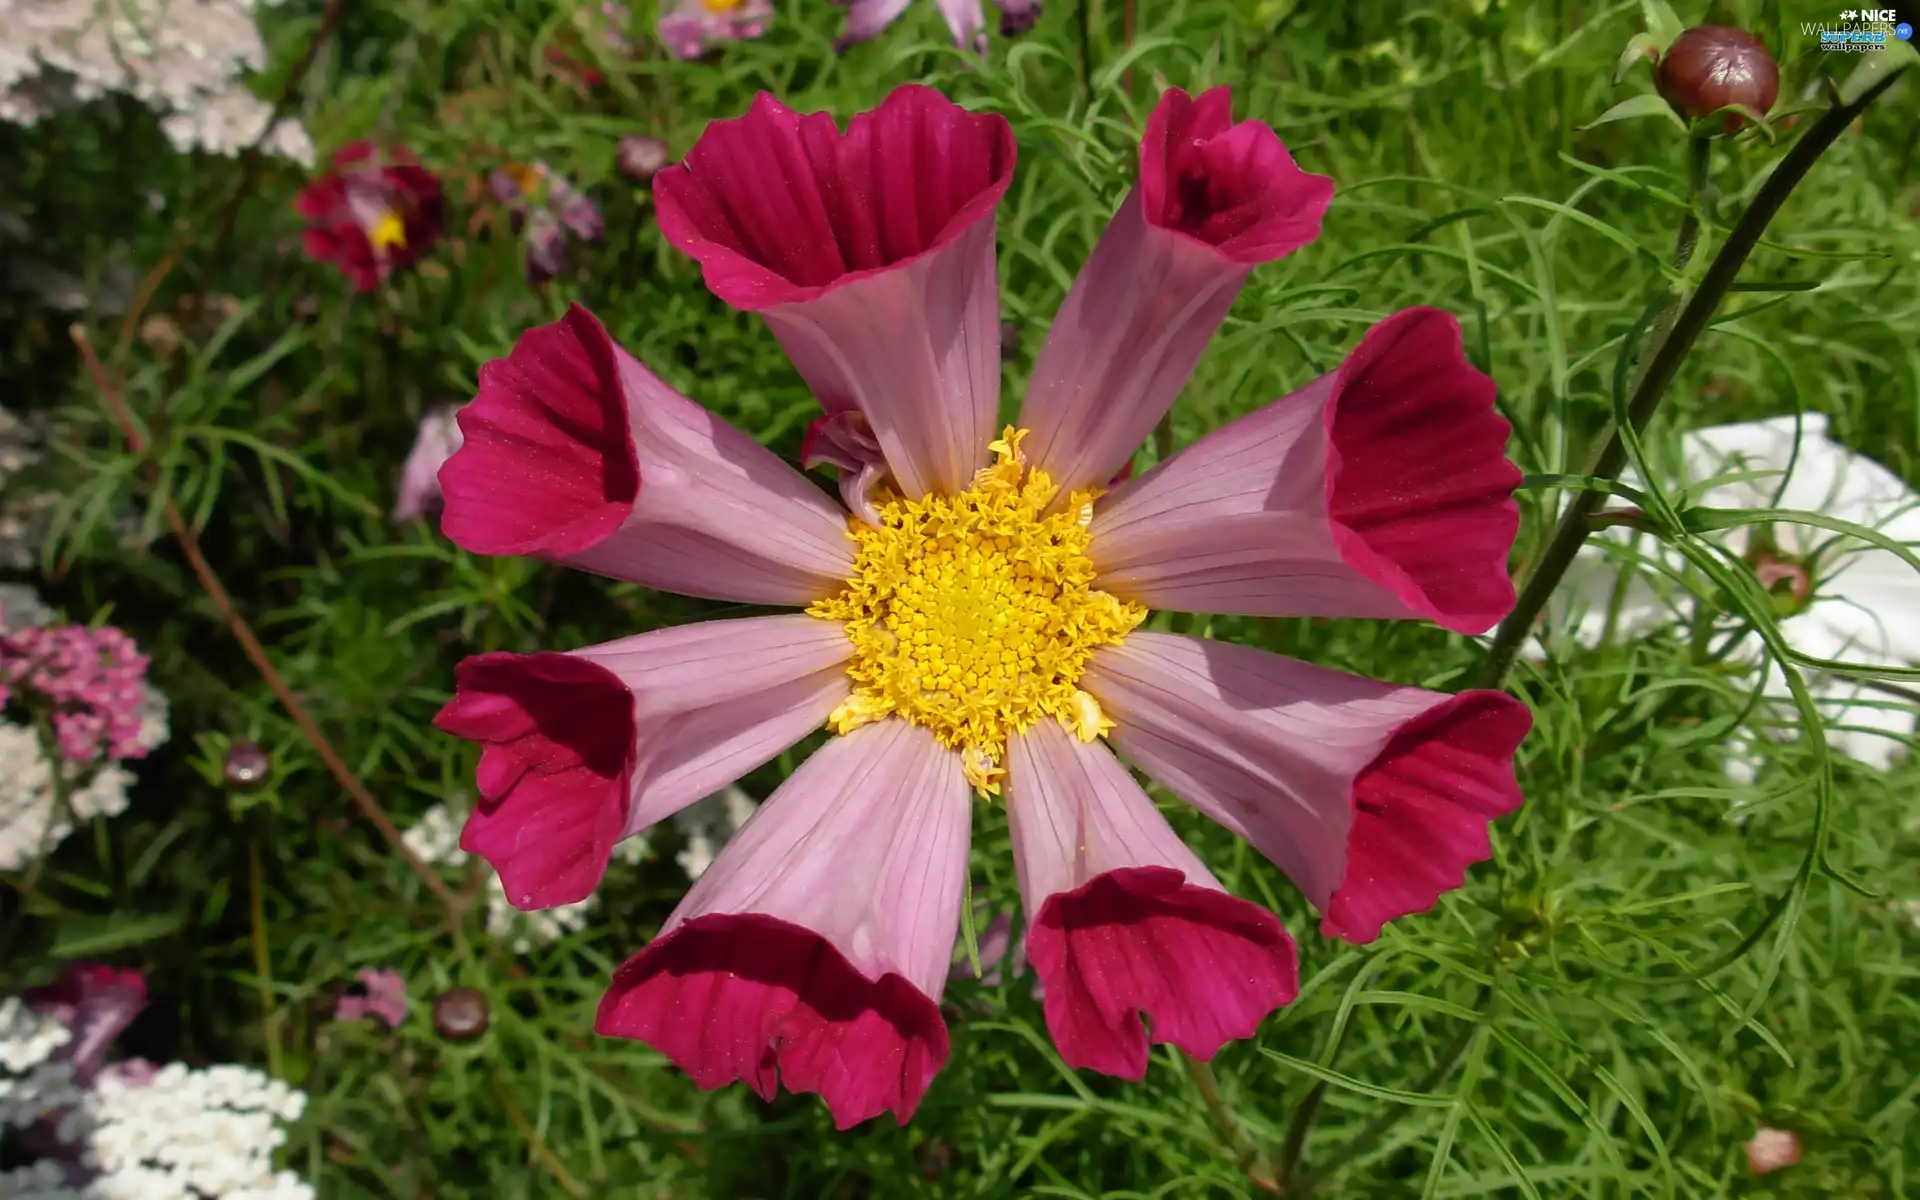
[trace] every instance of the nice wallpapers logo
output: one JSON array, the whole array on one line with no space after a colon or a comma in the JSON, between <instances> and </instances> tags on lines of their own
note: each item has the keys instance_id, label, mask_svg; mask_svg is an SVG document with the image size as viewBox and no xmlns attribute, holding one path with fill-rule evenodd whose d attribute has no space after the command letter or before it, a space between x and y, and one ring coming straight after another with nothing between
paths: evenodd
<instances>
[{"instance_id":1,"label":"nice wallpapers logo","mask_svg":"<svg viewBox=\"0 0 1920 1200\"><path fill-rule=\"evenodd\" d=\"M1910 41L1913 35L1912 15L1898 8L1844 9L1835 23L1808 23L1802 25L1802 33L1807 36L1818 36L1822 49L1843 52L1883 51L1892 40Z\"/></svg>"}]
</instances>

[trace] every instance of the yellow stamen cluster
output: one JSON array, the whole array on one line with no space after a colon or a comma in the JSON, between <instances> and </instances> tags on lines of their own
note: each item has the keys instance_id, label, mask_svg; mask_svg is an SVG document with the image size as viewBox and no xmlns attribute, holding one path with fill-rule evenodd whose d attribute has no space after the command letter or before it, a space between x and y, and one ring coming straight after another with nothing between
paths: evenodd
<instances>
[{"instance_id":1,"label":"yellow stamen cluster","mask_svg":"<svg viewBox=\"0 0 1920 1200\"><path fill-rule=\"evenodd\" d=\"M1092 696L1077 686L1093 648L1119 641L1146 618L1146 608L1095 589L1087 528L1097 487L1072 492L1058 513L1046 513L1059 490L1043 469L1029 468L1019 448L1026 431L1010 428L990 447L996 461L977 472L966 492L911 501L889 496L876 505L882 523L876 528L857 521L849 526L858 546L854 571L844 591L809 608L811 615L844 622L856 649L848 668L855 692L828 720L835 734L893 715L930 729L942 743L961 752L968 779L983 796L998 794L1008 737L1049 715L1090 743L1113 727Z\"/></svg>"},{"instance_id":2,"label":"yellow stamen cluster","mask_svg":"<svg viewBox=\"0 0 1920 1200\"><path fill-rule=\"evenodd\" d=\"M716 16L732 12L742 6L745 0L702 0L703 6L707 12Z\"/></svg>"},{"instance_id":3,"label":"yellow stamen cluster","mask_svg":"<svg viewBox=\"0 0 1920 1200\"><path fill-rule=\"evenodd\" d=\"M373 223L367 234L368 240L375 252L380 253L390 247L404 248L406 243L404 222L401 216L391 209L383 209Z\"/></svg>"}]
</instances>

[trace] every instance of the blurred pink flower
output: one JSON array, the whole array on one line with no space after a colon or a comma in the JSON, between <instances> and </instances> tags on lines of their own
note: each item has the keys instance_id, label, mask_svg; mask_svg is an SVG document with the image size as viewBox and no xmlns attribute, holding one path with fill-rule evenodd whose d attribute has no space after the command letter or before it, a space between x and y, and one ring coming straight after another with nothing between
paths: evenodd
<instances>
[{"instance_id":1,"label":"blurred pink flower","mask_svg":"<svg viewBox=\"0 0 1920 1200\"><path fill-rule=\"evenodd\" d=\"M375 1016L392 1028L398 1028L408 1015L409 1005L404 977L394 970L369 968L358 971L356 979L364 990L364 995L344 994L337 1003L334 1018L341 1021L356 1021Z\"/></svg>"},{"instance_id":2,"label":"blurred pink flower","mask_svg":"<svg viewBox=\"0 0 1920 1200\"><path fill-rule=\"evenodd\" d=\"M840 51L878 36L899 19L911 5L912 0L835 0L849 10L845 27L835 42L835 49ZM982 0L935 0L957 47L984 56L988 50L985 9ZM1001 36L1011 37L1030 29L1039 18L1040 0L999 0Z\"/></svg>"},{"instance_id":3,"label":"blurred pink flower","mask_svg":"<svg viewBox=\"0 0 1920 1200\"><path fill-rule=\"evenodd\" d=\"M568 268L567 233L587 242L599 241L604 232L603 216L594 201L542 161L524 165L514 164L490 172L489 189L512 212L514 227L522 232L525 247L524 266L529 283L544 283Z\"/></svg>"},{"instance_id":4,"label":"blurred pink flower","mask_svg":"<svg viewBox=\"0 0 1920 1200\"><path fill-rule=\"evenodd\" d=\"M1493 382L1466 361L1457 322L1437 309L1407 309L1371 328L1339 367L1105 492L1172 404L1252 270L1315 240L1333 184L1299 169L1270 127L1232 120L1227 91L1164 94L1139 146L1139 175L1052 321L1015 427L1001 431L995 211L1012 178L1016 148L1008 122L907 85L840 131L826 114L798 115L763 94L741 119L716 122L654 185L660 228L724 302L761 316L825 409L807 437L809 456L855 474L842 509L757 441L663 383L578 306L481 369L479 394L459 415L466 443L442 471L446 534L473 554L533 556L666 591L805 611L668 628L564 653L469 657L437 725L484 747L462 849L488 858L518 908L577 903L598 885L614 846L770 760L824 724L834 733L738 831L649 944L616 971L595 1029L650 1042L700 1085L819 1092L842 1129L886 1111L907 1120L949 1054L939 1000L951 971L976 795L1005 794L1031 964L1042 983L1047 1027L1068 1064L1139 1080L1156 1041L1206 1060L1297 994L1296 949L1277 916L1228 892L1164 819L1115 751L1279 864L1323 913L1323 933L1367 943L1387 920L1430 908L1490 851L1488 823L1521 804L1512 761L1531 715L1500 692L1440 693L1359 678L1246 647L1138 630L1150 607L1236 615L1419 618L1482 633L1513 606L1507 560L1519 518Z\"/></svg>"},{"instance_id":5,"label":"blurred pink flower","mask_svg":"<svg viewBox=\"0 0 1920 1200\"><path fill-rule=\"evenodd\" d=\"M462 445L462 436L456 417L459 405L441 405L430 410L422 417L414 443L403 465L396 504L391 518L396 521L409 521L425 515L439 505L441 496L438 474L441 468Z\"/></svg>"},{"instance_id":6,"label":"blurred pink flower","mask_svg":"<svg viewBox=\"0 0 1920 1200\"><path fill-rule=\"evenodd\" d=\"M1801 1151L1800 1141L1796 1134L1788 1131L1762 1127L1747 1144L1746 1150L1750 1173L1757 1177L1798 1163Z\"/></svg>"},{"instance_id":7,"label":"blurred pink flower","mask_svg":"<svg viewBox=\"0 0 1920 1200\"><path fill-rule=\"evenodd\" d=\"M771 0L679 0L657 20L656 34L671 55L682 60L698 58L726 42L762 37L771 25L774 10Z\"/></svg>"},{"instance_id":8,"label":"blurred pink flower","mask_svg":"<svg viewBox=\"0 0 1920 1200\"><path fill-rule=\"evenodd\" d=\"M0 634L0 703L20 697L22 692L46 702L61 755L75 763L88 763L104 755L115 760L145 757L150 748L140 740L149 697L146 681L148 658L138 652L131 637L113 626L87 627L72 624L47 627L27 626Z\"/></svg>"},{"instance_id":9,"label":"blurred pink flower","mask_svg":"<svg viewBox=\"0 0 1920 1200\"><path fill-rule=\"evenodd\" d=\"M978 981L985 987L998 987L1008 971L1015 978L1025 973L1026 965L1024 938L1014 932L1012 914L1002 912L977 933L977 946L980 970ZM967 957L963 946L956 946L948 978L952 982L975 978L972 964Z\"/></svg>"},{"instance_id":10,"label":"blurred pink flower","mask_svg":"<svg viewBox=\"0 0 1920 1200\"><path fill-rule=\"evenodd\" d=\"M22 997L31 1008L62 1023L71 1032L71 1039L60 1049L58 1057L74 1064L76 1080L84 1086L100 1071L113 1042L147 1005L147 990L143 974L135 969L122 969L98 963L70 963L58 981L47 987L27 990Z\"/></svg>"},{"instance_id":11,"label":"blurred pink flower","mask_svg":"<svg viewBox=\"0 0 1920 1200\"><path fill-rule=\"evenodd\" d=\"M379 150L371 141L359 141L342 148L334 156L331 168L300 191L294 207L309 222L302 245L313 262L335 262L361 292L371 290L397 270L413 265L438 241L443 229L444 203L439 180L402 149Z\"/></svg>"}]
</instances>

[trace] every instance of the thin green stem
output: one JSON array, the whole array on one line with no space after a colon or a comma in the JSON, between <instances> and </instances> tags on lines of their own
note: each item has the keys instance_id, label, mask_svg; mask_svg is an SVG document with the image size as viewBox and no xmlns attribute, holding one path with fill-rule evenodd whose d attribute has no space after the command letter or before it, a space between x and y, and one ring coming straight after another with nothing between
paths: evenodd
<instances>
[{"instance_id":1,"label":"thin green stem","mask_svg":"<svg viewBox=\"0 0 1920 1200\"><path fill-rule=\"evenodd\" d=\"M1328 1081L1324 1078L1315 1080L1290 1120L1281 1151L1276 1161L1275 1175L1283 1181L1290 1179L1297 1173L1307 1139L1317 1119L1329 1086ZM1323 1065L1330 1068L1337 1062L1346 1045L1354 1026L1350 1017L1341 1027Z\"/></svg>"},{"instance_id":2,"label":"thin green stem","mask_svg":"<svg viewBox=\"0 0 1920 1200\"><path fill-rule=\"evenodd\" d=\"M1181 1061L1207 1109L1210 1121L1221 1141L1255 1185L1265 1191L1280 1194L1281 1190L1274 1179L1259 1170L1259 1150L1247 1135L1221 1094L1217 1080L1208 1063L1180 1053Z\"/></svg>"},{"instance_id":3,"label":"thin green stem","mask_svg":"<svg viewBox=\"0 0 1920 1200\"><path fill-rule=\"evenodd\" d=\"M1644 362L1626 405L1628 422L1635 431L1644 429L1775 215L1822 154L1861 113L1904 73L1904 68L1891 72L1851 103L1832 106L1791 149L1764 182L1703 275L1699 285ZM1502 687L1524 640L1590 533L1589 518L1604 497L1599 491L1583 490L1574 495L1511 613L1498 627L1481 674L1480 687ZM1621 428L1614 427L1588 476L1614 480L1626 464L1628 454Z\"/></svg>"}]
</instances>

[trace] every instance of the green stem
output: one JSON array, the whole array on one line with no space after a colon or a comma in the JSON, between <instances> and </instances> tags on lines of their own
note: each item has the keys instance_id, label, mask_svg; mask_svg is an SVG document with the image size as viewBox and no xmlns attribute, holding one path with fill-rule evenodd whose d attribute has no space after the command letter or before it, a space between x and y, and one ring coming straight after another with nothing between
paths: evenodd
<instances>
[{"instance_id":1,"label":"green stem","mask_svg":"<svg viewBox=\"0 0 1920 1200\"><path fill-rule=\"evenodd\" d=\"M1905 72L1903 68L1889 73L1851 103L1832 106L1789 151L1760 188L1707 269L1696 291L1679 311L1642 366L1627 403L1628 422L1636 431L1644 429L1774 216L1824 152L1861 113ZM1573 495L1550 541L1511 612L1497 630L1482 671L1479 686L1497 688L1503 684L1528 633L1590 533L1589 518L1604 497L1599 491L1583 490ZM1629 457L1620 428L1614 427L1589 476L1610 480L1617 477Z\"/></svg>"},{"instance_id":2,"label":"green stem","mask_svg":"<svg viewBox=\"0 0 1920 1200\"><path fill-rule=\"evenodd\" d=\"M1181 1054L1181 1061L1207 1109L1210 1121L1221 1141L1255 1185L1265 1191L1280 1194L1281 1190L1275 1180L1258 1169L1259 1151L1247 1135L1221 1094L1218 1083L1209 1063Z\"/></svg>"},{"instance_id":3,"label":"green stem","mask_svg":"<svg viewBox=\"0 0 1920 1200\"><path fill-rule=\"evenodd\" d=\"M1328 1081L1322 1078L1315 1080L1291 1119L1275 1169L1276 1176L1283 1181L1292 1179L1298 1172L1306 1141L1316 1121L1329 1086ZM1341 1027L1323 1065L1330 1069L1337 1063L1353 1028L1353 1022L1350 1017Z\"/></svg>"}]
</instances>

